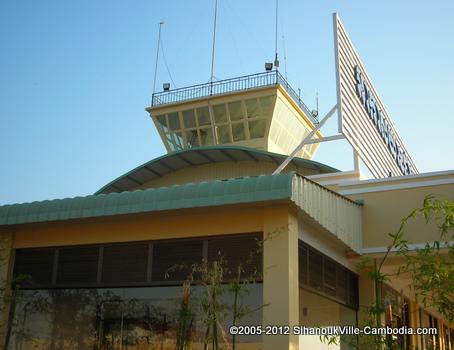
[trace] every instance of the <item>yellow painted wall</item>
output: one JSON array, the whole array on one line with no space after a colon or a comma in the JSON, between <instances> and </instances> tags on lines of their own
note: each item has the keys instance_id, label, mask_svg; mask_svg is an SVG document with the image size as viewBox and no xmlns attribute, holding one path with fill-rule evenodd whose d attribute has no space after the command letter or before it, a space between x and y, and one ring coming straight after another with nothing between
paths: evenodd
<instances>
[{"instance_id":1,"label":"yellow painted wall","mask_svg":"<svg viewBox=\"0 0 454 350\"><path fill-rule=\"evenodd\" d=\"M363 175L358 171L342 171L342 172L322 174L317 174L309 176L309 180L310 179L325 187L337 192L339 191L339 185L343 183L362 180Z\"/></svg>"},{"instance_id":2,"label":"yellow painted wall","mask_svg":"<svg viewBox=\"0 0 454 350\"><path fill-rule=\"evenodd\" d=\"M390 244L390 239L387 233L396 231L399 227L401 219L408 215L414 208L422 206L424 198L428 195L432 195L438 198L441 198L454 200L454 185L450 184L441 185L373 192L350 195L348 197L355 200L364 200L363 215L363 248L378 247L385 247ZM409 221L406 232L406 238L412 243L421 243L430 242L439 239L439 233L436 226L432 224L427 225L423 219Z\"/></svg>"},{"instance_id":3,"label":"yellow painted wall","mask_svg":"<svg viewBox=\"0 0 454 350\"><path fill-rule=\"evenodd\" d=\"M364 193L368 191L380 190L381 191L395 190L401 188L431 187L445 184L452 187L454 184L454 169L446 171L427 173L397 177L378 179L372 179L361 181L356 181L348 183L342 183L340 187L340 192L349 195L354 191L360 193Z\"/></svg>"},{"instance_id":4,"label":"yellow painted wall","mask_svg":"<svg viewBox=\"0 0 454 350\"><path fill-rule=\"evenodd\" d=\"M316 249L327 256L328 256L349 269L356 272L355 262L349 259L348 260L348 255L351 250L346 245L341 243L338 239L334 239L332 235L324 231L312 224L306 221L300 220L299 235L299 239Z\"/></svg>"},{"instance_id":5,"label":"yellow painted wall","mask_svg":"<svg viewBox=\"0 0 454 350\"><path fill-rule=\"evenodd\" d=\"M37 247L67 245L90 244L178 238L251 232L258 232L263 230L263 208L258 208L238 206L234 208L222 207L200 210L191 210L175 212L168 212L133 215L126 215L86 220L70 221L18 226L16 230L14 248Z\"/></svg>"},{"instance_id":6,"label":"yellow painted wall","mask_svg":"<svg viewBox=\"0 0 454 350\"><path fill-rule=\"evenodd\" d=\"M375 295L374 284L369 275L367 271L364 271L359 274L358 280L359 296L358 324L361 325L365 324L369 319L369 310L370 306L374 303L375 299Z\"/></svg>"},{"instance_id":7,"label":"yellow painted wall","mask_svg":"<svg viewBox=\"0 0 454 350\"><path fill-rule=\"evenodd\" d=\"M168 186L187 183L227 179L249 176L255 176L267 174L271 174L278 166L276 163L263 161L245 161L235 162L226 162L187 167L165 175L163 177L154 179L136 188L141 189ZM283 172L297 171L303 175L311 175L318 172L315 170L303 168L298 168L293 164L289 164Z\"/></svg>"},{"instance_id":8,"label":"yellow painted wall","mask_svg":"<svg viewBox=\"0 0 454 350\"><path fill-rule=\"evenodd\" d=\"M299 108L295 106L293 101L282 88L279 88L273 117L271 122L270 131L268 137L268 151L283 154L290 154L307 135L313 130L314 126ZM297 155L299 157L310 159L314 156L319 144L312 144L304 147ZM318 132L313 138L317 138L322 135Z\"/></svg>"},{"instance_id":9,"label":"yellow painted wall","mask_svg":"<svg viewBox=\"0 0 454 350\"><path fill-rule=\"evenodd\" d=\"M298 220L296 216L284 208L269 208L264 213L264 282L263 286L264 290L264 304L268 304L263 310L263 325L287 325L291 327L299 324L299 313L298 306L299 300L298 265ZM299 337L291 333L287 335L263 335L263 350L285 350L299 350Z\"/></svg>"},{"instance_id":10,"label":"yellow painted wall","mask_svg":"<svg viewBox=\"0 0 454 350\"><path fill-rule=\"evenodd\" d=\"M343 325L349 325L356 326L356 311L331 300L323 296L320 296L312 292L307 291L303 289L300 289L299 303L300 313L300 317L299 315L301 325L312 327L319 327Z\"/></svg>"}]
</instances>

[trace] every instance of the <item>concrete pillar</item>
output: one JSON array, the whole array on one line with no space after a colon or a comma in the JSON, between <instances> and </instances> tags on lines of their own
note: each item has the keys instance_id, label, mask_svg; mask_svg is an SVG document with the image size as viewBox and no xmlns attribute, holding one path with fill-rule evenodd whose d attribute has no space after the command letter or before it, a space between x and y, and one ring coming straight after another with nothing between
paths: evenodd
<instances>
[{"instance_id":1,"label":"concrete pillar","mask_svg":"<svg viewBox=\"0 0 454 350\"><path fill-rule=\"evenodd\" d=\"M264 266L263 297L264 303L268 304L263 310L263 326L269 325L292 326L299 325L299 294L298 271L298 218L285 206L264 209ZM263 335L263 350L285 350L299 350L298 337L291 332L287 335Z\"/></svg>"},{"instance_id":2,"label":"concrete pillar","mask_svg":"<svg viewBox=\"0 0 454 350\"><path fill-rule=\"evenodd\" d=\"M409 306L410 326L414 329L420 327L421 323L421 321L419 315L419 308L417 303L413 301L409 301ZM413 349L422 349L422 336L414 334L410 336L410 348Z\"/></svg>"},{"instance_id":3,"label":"concrete pillar","mask_svg":"<svg viewBox=\"0 0 454 350\"><path fill-rule=\"evenodd\" d=\"M8 303L5 302L6 296L10 291L8 287L9 283L9 278L10 264L13 240L13 234L10 232L4 232L0 231L0 348L3 349L5 340L6 332L9 310Z\"/></svg>"},{"instance_id":4,"label":"concrete pillar","mask_svg":"<svg viewBox=\"0 0 454 350\"><path fill-rule=\"evenodd\" d=\"M369 314L369 309L375 302L375 291L374 282L369 275L368 276L369 271L362 271L358 278L359 296L358 326L364 325L370 317Z\"/></svg>"}]
</instances>

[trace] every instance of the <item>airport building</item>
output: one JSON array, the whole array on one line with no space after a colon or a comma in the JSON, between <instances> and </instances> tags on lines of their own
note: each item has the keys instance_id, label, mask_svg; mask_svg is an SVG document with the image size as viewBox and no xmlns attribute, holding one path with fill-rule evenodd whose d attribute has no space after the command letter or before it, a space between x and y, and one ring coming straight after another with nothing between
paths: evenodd
<instances>
[{"instance_id":1,"label":"airport building","mask_svg":"<svg viewBox=\"0 0 454 350\"><path fill-rule=\"evenodd\" d=\"M7 349L175 349L181 338L181 307L185 300L191 305L185 333L191 341L186 349L203 349L207 334L215 328L220 333L211 338L208 348L212 349L216 337L220 348L230 349L234 340L238 349L348 349L347 343L329 346L314 335L299 335L291 331L282 335L248 334L231 337L229 325L326 326L361 325L377 291L367 272L357 270L357 264L362 258L381 259L390 243L388 233L397 231L402 220L429 195L442 199L454 200L454 170L431 173L419 173L376 92L339 19L334 15L338 99L332 110L322 118L308 108L278 70L155 93L150 107L146 109L157 129L168 153L139 166L109 183L90 196L0 206L0 279L3 289L0 323L0 342ZM411 335L398 337L403 349L454 350L454 327L434 309L423 307L409 287L410 280L402 276L394 276L381 285L380 294L389 306L388 322L394 326L436 327L437 335ZM346 138L352 146L355 161L351 171L341 171L311 160L323 142L333 142ZM440 239L436 224L416 219L409 222L407 230L410 250ZM339 119L339 135L322 135L322 126L336 112ZM384 271L392 271L402 262L393 255L384 265ZM366 180L360 173L358 161L367 166L374 178ZM212 288L217 277L219 289Z\"/></svg>"}]
</instances>

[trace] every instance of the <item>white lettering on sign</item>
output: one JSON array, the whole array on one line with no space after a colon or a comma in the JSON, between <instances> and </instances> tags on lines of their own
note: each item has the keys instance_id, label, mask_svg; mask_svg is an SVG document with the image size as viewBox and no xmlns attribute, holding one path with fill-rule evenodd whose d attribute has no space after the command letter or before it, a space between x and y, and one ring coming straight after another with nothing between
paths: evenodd
<instances>
[{"instance_id":1,"label":"white lettering on sign","mask_svg":"<svg viewBox=\"0 0 454 350\"><path fill-rule=\"evenodd\" d=\"M396 143L394 134L382 112L377 105L376 100L364 79L363 75L358 66L354 66L354 73L356 84L356 92L372 123L373 123L390 153L396 162L403 174L407 175L411 173L410 166L405 151Z\"/></svg>"}]
</instances>

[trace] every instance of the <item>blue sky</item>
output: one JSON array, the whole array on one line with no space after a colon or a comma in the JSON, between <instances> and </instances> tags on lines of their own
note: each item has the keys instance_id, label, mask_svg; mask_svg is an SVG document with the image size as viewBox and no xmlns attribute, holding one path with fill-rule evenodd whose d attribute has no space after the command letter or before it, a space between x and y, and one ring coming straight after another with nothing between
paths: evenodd
<instances>
[{"instance_id":1,"label":"blue sky","mask_svg":"<svg viewBox=\"0 0 454 350\"><path fill-rule=\"evenodd\" d=\"M177 87L206 82L210 76L211 42L214 0L172 1L120 1L114 0L42 1L0 1L0 204L21 202L91 194L111 180L138 165L163 154L165 150L153 125L144 109L150 103L153 80L158 22L165 21L162 33L164 52L171 75ZM289 80L295 88L301 88L305 103L313 109L317 90L320 97L320 113L326 113L336 102L332 23L332 12L338 12L389 112L421 172L454 169L453 111L454 89L454 40L454 1L360 1L352 0L300 1L280 0L279 23L279 46L282 70L286 69L283 56L285 40L286 66ZM215 76L220 79L263 71L264 61L272 61L274 52L274 0L219 0L219 14ZM352 168L351 151L344 142L323 145L315 159L343 170ZM156 87L171 80L161 55ZM323 129L325 134L335 133L336 126L332 121Z\"/></svg>"}]
</instances>

